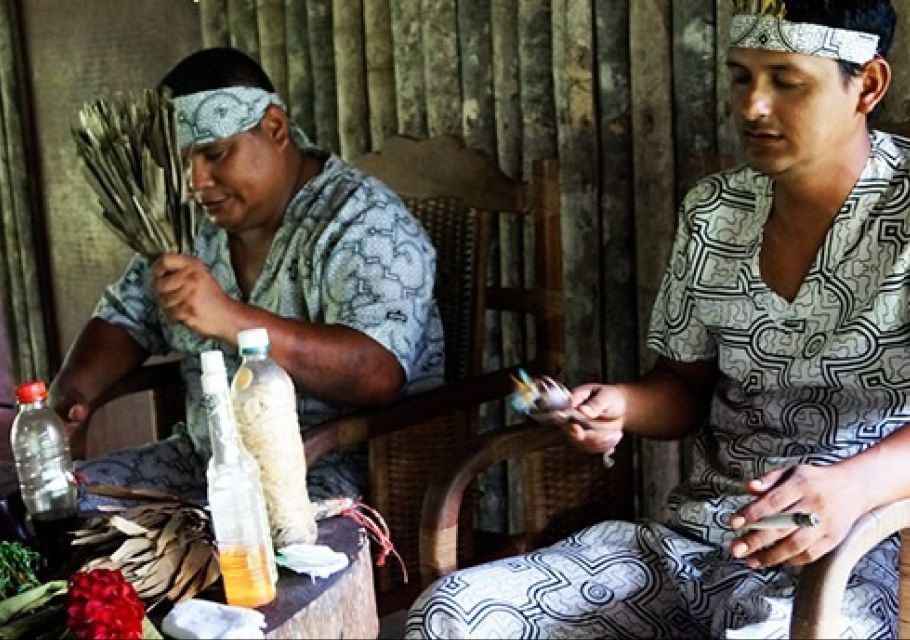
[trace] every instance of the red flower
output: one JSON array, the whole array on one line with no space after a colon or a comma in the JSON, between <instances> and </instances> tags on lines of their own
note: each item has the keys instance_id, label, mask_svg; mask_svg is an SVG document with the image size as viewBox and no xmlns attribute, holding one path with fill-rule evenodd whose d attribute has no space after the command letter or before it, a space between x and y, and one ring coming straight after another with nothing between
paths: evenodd
<instances>
[{"instance_id":1,"label":"red flower","mask_svg":"<svg viewBox=\"0 0 910 640\"><path fill-rule=\"evenodd\" d=\"M145 609L133 586L125 580L119 570L96 569L91 571L73 574L70 579L66 603L67 625L77 640L102 640L113 639L140 640Z\"/></svg>"}]
</instances>

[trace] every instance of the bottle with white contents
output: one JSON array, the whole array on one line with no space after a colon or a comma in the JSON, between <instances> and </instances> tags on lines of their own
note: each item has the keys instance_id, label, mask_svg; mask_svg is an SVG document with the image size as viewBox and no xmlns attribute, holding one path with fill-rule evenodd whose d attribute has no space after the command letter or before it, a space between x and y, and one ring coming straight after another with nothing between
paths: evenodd
<instances>
[{"instance_id":1,"label":"bottle with white contents","mask_svg":"<svg viewBox=\"0 0 910 640\"><path fill-rule=\"evenodd\" d=\"M234 420L222 351L213 350L201 353L202 404L206 413L212 447L212 455L207 468L208 495L227 603L234 606L257 607L273 601L276 595L277 570L257 463L242 445Z\"/></svg>"},{"instance_id":2,"label":"bottle with white contents","mask_svg":"<svg viewBox=\"0 0 910 640\"><path fill-rule=\"evenodd\" d=\"M307 491L306 477L307 469L297 413L296 395L292 381L286 372L268 356L270 345L266 328L254 328L239 332L238 341L242 362L232 382L231 391L235 416L243 443L258 463L274 544L278 548L297 543L315 543L317 536L317 529L313 509Z\"/></svg>"}]
</instances>

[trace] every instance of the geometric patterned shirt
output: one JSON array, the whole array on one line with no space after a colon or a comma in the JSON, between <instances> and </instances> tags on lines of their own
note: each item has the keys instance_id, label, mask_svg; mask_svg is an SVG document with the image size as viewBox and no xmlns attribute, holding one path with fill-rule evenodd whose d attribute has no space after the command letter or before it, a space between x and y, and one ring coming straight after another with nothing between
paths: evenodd
<instances>
[{"instance_id":1,"label":"geometric patterned shirt","mask_svg":"<svg viewBox=\"0 0 910 640\"><path fill-rule=\"evenodd\" d=\"M439 385L443 380L443 340L441 320L433 294L436 264L435 251L426 233L399 198L385 185L332 155L327 157L322 172L311 180L295 195L273 240L267 258L247 302L281 316L317 323L346 325L368 335L395 355L406 374L405 394ZM216 340L202 338L180 323L171 323L156 302L152 286L153 278L145 258L135 256L120 279L105 290L93 315L125 329L140 345L153 354L181 353L181 371L187 386L187 429L196 449L206 457L210 453L207 422L199 402L201 395L199 353L219 347L224 353L229 377L233 376L241 361L235 348ZM192 253L203 261L228 296L243 300L231 263L226 232L201 215ZM350 407L331 405L298 392L298 412L302 429L347 411Z\"/></svg>"},{"instance_id":2,"label":"geometric patterned shirt","mask_svg":"<svg viewBox=\"0 0 910 640\"><path fill-rule=\"evenodd\" d=\"M671 524L711 543L726 544L733 536L725 525L729 514L752 500L743 492L743 482L776 469L802 464L826 465L861 452L910 421L910 141L872 131L870 157L861 176L835 218L809 272L791 303L766 286L758 269L762 231L772 206L773 180L747 167L715 174L699 182L685 197L670 262L654 307L647 344L666 358L687 362L717 358L719 373L707 422L696 435L692 473L670 496Z\"/></svg>"}]
</instances>

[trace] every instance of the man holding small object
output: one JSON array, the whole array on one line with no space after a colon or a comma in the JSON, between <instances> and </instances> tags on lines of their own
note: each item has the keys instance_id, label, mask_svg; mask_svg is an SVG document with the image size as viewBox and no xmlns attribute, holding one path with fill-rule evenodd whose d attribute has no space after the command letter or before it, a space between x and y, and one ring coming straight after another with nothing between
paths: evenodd
<instances>
[{"instance_id":1,"label":"man holding small object","mask_svg":"<svg viewBox=\"0 0 910 640\"><path fill-rule=\"evenodd\" d=\"M896 18L888 0L736 1L727 60L731 78L731 107L749 164L699 181L683 200L672 256L652 313L648 344L660 354L655 367L638 381L618 384L585 384L573 390L569 408L586 417L584 426L560 409L550 416L580 448L596 454L613 449L625 433L662 440L696 434L691 477L670 495L671 518L665 523L603 522L546 549L458 572L440 580L418 599L409 615L409 637L782 637L788 636L793 594L800 568L834 549L860 517L876 507L910 495L910 394L910 141L868 129L867 118L885 94L892 76L886 56ZM867 638L896 636L897 543L892 538L871 551L856 567L844 594L842 635Z\"/></svg>"}]
</instances>

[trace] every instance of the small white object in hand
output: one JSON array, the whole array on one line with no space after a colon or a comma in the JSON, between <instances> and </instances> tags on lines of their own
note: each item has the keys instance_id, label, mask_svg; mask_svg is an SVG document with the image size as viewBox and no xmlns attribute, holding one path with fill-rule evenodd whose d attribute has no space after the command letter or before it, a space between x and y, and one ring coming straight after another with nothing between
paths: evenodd
<instances>
[{"instance_id":1,"label":"small white object in hand","mask_svg":"<svg viewBox=\"0 0 910 640\"><path fill-rule=\"evenodd\" d=\"M276 557L276 563L299 573L309 574L312 578L325 578L347 567L349 563L348 557L345 553L337 552L325 545L299 543L286 546L278 550Z\"/></svg>"},{"instance_id":2,"label":"small white object in hand","mask_svg":"<svg viewBox=\"0 0 910 640\"><path fill-rule=\"evenodd\" d=\"M200 599L191 599L175 605L162 622L161 630L165 635L181 640L190 640L207 638L230 639L253 639L258 640L264 638L265 616L260 612L253 609L238 607Z\"/></svg>"}]
</instances>

